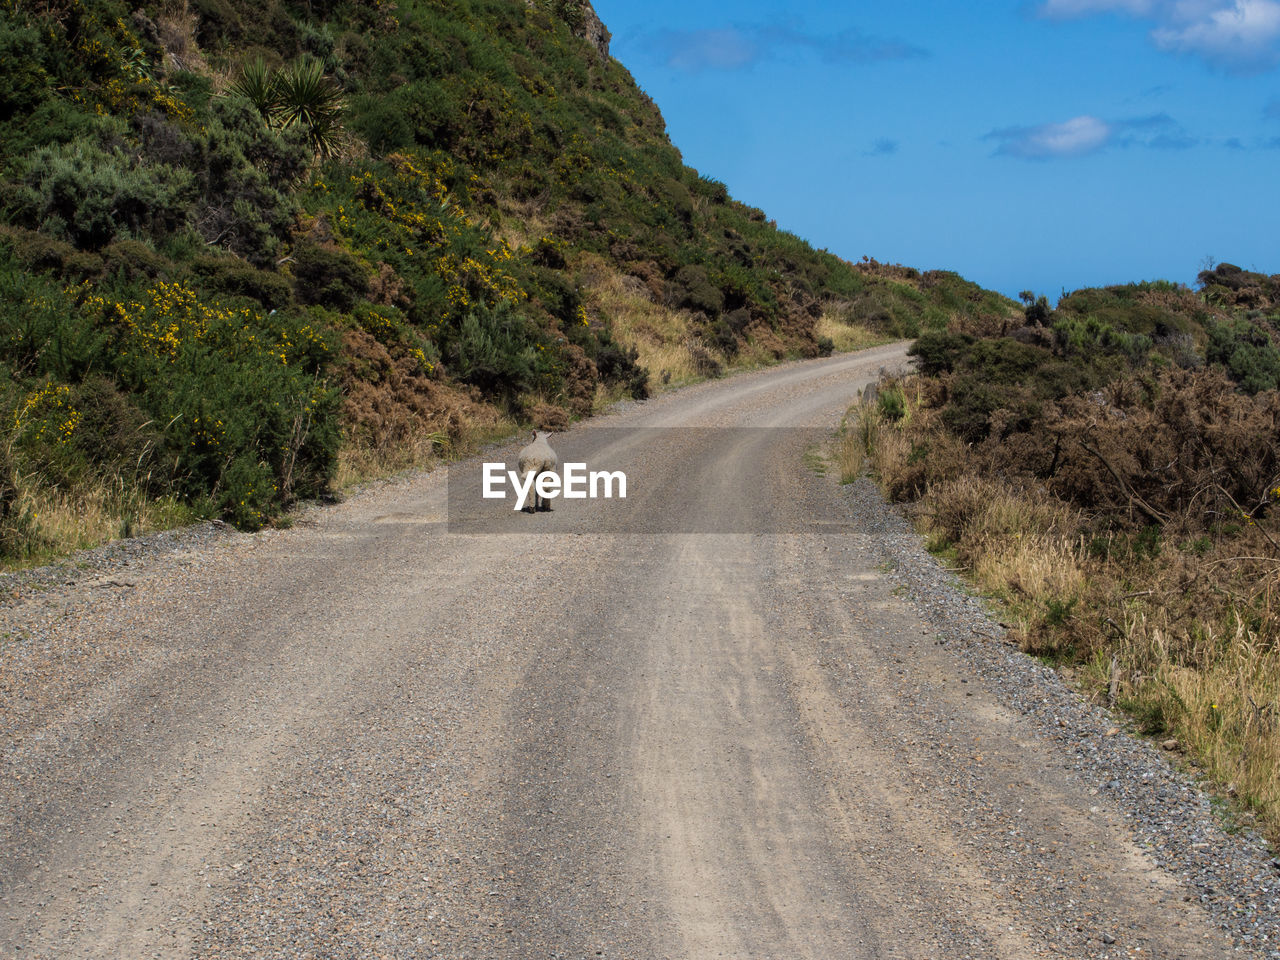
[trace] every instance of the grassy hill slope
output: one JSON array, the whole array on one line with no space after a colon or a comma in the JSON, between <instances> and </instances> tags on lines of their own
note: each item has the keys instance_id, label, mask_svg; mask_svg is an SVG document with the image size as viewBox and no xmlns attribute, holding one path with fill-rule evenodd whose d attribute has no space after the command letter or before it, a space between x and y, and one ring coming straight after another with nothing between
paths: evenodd
<instances>
[{"instance_id":1,"label":"grassy hill slope","mask_svg":"<svg viewBox=\"0 0 1280 960\"><path fill-rule=\"evenodd\" d=\"M846 262L804 243L681 162L655 106L607 51L607 32L583 0L405 0L398 2L175 0L140 5L109 0L0 1L0 365L9 375L0 403L0 557L14 559L186 517L220 515L251 529L338 481L413 465L524 421L556 428L609 400L788 356L810 356L967 317L1008 314L1009 303L952 275Z\"/></svg>"},{"instance_id":2,"label":"grassy hill slope","mask_svg":"<svg viewBox=\"0 0 1280 960\"><path fill-rule=\"evenodd\" d=\"M1143 729L1186 754L1254 814L1274 840L1280 834L1280 388L1280 275L1267 277L1224 263L1201 274L1196 291L1170 283L1148 283L1075 291L1053 307L1026 294L1024 316L998 326L959 321L921 336L914 348L921 374L883 390L877 407L861 414L853 448L867 452L891 496L910 503L934 547L968 572L982 589L1003 600L1024 648L1071 668L1100 700L1130 709Z\"/></svg>"}]
</instances>

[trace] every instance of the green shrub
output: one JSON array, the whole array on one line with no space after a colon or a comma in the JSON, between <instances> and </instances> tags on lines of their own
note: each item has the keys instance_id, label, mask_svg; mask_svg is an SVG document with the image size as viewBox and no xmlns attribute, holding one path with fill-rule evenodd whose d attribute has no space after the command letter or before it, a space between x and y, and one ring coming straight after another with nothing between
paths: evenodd
<instances>
[{"instance_id":1,"label":"green shrub","mask_svg":"<svg viewBox=\"0 0 1280 960\"><path fill-rule=\"evenodd\" d=\"M304 243L295 248L292 265L298 299L301 303L320 305L343 312L350 311L357 300L368 296L369 275L355 258L342 250L325 248L313 243Z\"/></svg>"},{"instance_id":2,"label":"green shrub","mask_svg":"<svg viewBox=\"0 0 1280 960\"><path fill-rule=\"evenodd\" d=\"M352 108L350 126L365 142L371 152L377 157L407 148L414 142L414 130L401 104L392 96L371 96L363 99Z\"/></svg>"},{"instance_id":3,"label":"green shrub","mask_svg":"<svg viewBox=\"0 0 1280 960\"><path fill-rule=\"evenodd\" d=\"M595 348L589 354L596 364L601 380L608 386L620 386L634 399L644 399L649 395L648 372L638 364L638 351L633 347L627 348L616 342L606 328L595 332Z\"/></svg>"},{"instance_id":4,"label":"green shrub","mask_svg":"<svg viewBox=\"0 0 1280 960\"><path fill-rule=\"evenodd\" d=\"M890 386L879 392L877 398L878 410L882 418L890 422L899 422L905 414L906 406L905 397L900 387L896 386Z\"/></svg>"},{"instance_id":5,"label":"green shrub","mask_svg":"<svg viewBox=\"0 0 1280 960\"><path fill-rule=\"evenodd\" d=\"M276 94L274 118L281 128L297 128L303 131L313 151L321 157L332 156L341 140L342 92L334 80L325 75L324 63L312 57L303 57L278 73L275 84Z\"/></svg>"},{"instance_id":6,"label":"green shrub","mask_svg":"<svg viewBox=\"0 0 1280 960\"><path fill-rule=\"evenodd\" d=\"M265 121L269 121L278 107L278 83L276 75L262 56L258 55L244 63L240 76L233 82L229 90L230 94L243 98L252 104Z\"/></svg>"},{"instance_id":7,"label":"green shrub","mask_svg":"<svg viewBox=\"0 0 1280 960\"><path fill-rule=\"evenodd\" d=\"M308 149L300 132L270 130L247 101L230 96L214 99L206 135L192 143L198 154L199 194L191 218L206 243L223 246L259 267L271 266L288 237L299 208L289 189L299 181L306 167Z\"/></svg>"},{"instance_id":8,"label":"green shrub","mask_svg":"<svg viewBox=\"0 0 1280 960\"><path fill-rule=\"evenodd\" d=\"M276 272L258 269L240 258L209 256L198 257L193 263L192 267L202 286L215 294L234 297L247 297L270 309L281 309L293 302L293 289L287 278Z\"/></svg>"},{"instance_id":9,"label":"green shrub","mask_svg":"<svg viewBox=\"0 0 1280 960\"><path fill-rule=\"evenodd\" d=\"M163 165L140 166L120 148L108 150L91 141L82 140L70 144L41 148L28 158L14 205L17 213L27 223L82 248L100 249L124 230L143 235L162 236L174 230L184 219L194 180L190 171Z\"/></svg>"},{"instance_id":10,"label":"green shrub","mask_svg":"<svg viewBox=\"0 0 1280 960\"><path fill-rule=\"evenodd\" d=\"M139 482L152 494L163 494L167 488L159 461L162 433L158 424L111 380L95 372L71 388L69 403L80 415L70 439L83 463L97 476L125 475Z\"/></svg>"},{"instance_id":11,"label":"green shrub","mask_svg":"<svg viewBox=\"0 0 1280 960\"><path fill-rule=\"evenodd\" d=\"M48 79L38 57L43 48L40 33L34 26L19 24L13 20L8 8L0 8L0 63L5 63L5 69L0 72L0 123L5 123L32 110L45 97Z\"/></svg>"},{"instance_id":12,"label":"green shrub","mask_svg":"<svg viewBox=\"0 0 1280 960\"><path fill-rule=\"evenodd\" d=\"M245 308L234 309L197 301L190 292L173 285L159 288L150 301L131 303L124 308L131 323L120 344L119 375L126 386L135 391L154 422L164 424L164 462L173 464L173 485L191 502L209 497L224 514L248 529L256 527L297 498L317 495L325 489L334 469L339 438L337 392L324 384L320 369L333 349L303 314L284 312L267 315Z\"/></svg>"},{"instance_id":13,"label":"green shrub","mask_svg":"<svg viewBox=\"0 0 1280 960\"><path fill-rule=\"evenodd\" d=\"M739 341L730 326L723 318L710 323L704 335L706 342L722 353L726 358L731 359L736 356L740 348Z\"/></svg>"},{"instance_id":14,"label":"green shrub","mask_svg":"<svg viewBox=\"0 0 1280 960\"><path fill-rule=\"evenodd\" d=\"M968 348L976 341L973 336L942 331L924 331L908 350L908 355L915 357L918 369L923 373L931 376L952 370Z\"/></svg>"},{"instance_id":15,"label":"green shrub","mask_svg":"<svg viewBox=\"0 0 1280 960\"><path fill-rule=\"evenodd\" d=\"M102 249L103 272L114 279L129 284L146 281L159 277L169 277L177 273L175 264L143 242L129 237L120 237Z\"/></svg>"},{"instance_id":16,"label":"green shrub","mask_svg":"<svg viewBox=\"0 0 1280 960\"><path fill-rule=\"evenodd\" d=\"M76 248L69 243L32 230L14 229L5 231L0 236L6 236L13 256L26 267L35 271L52 271L60 274L68 260L76 254Z\"/></svg>"},{"instance_id":17,"label":"green shrub","mask_svg":"<svg viewBox=\"0 0 1280 960\"><path fill-rule=\"evenodd\" d=\"M1062 316L1053 323L1053 329L1061 351L1068 356L1072 355L1093 358L1100 354L1118 356L1133 364L1140 364L1147 356L1153 345L1149 336L1118 329L1112 323L1094 316L1088 316L1082 319L1072 316Z\"/></svg>"},{"instance_id":18,"label":"green shrub","mask_svg":"<svg viewBox=\"0 0 1280 960\"><path fill-rule=\"evenodd\" d=\"M1255 394L1263 390L1280 388L1280 352L1271 335L1265 328L1246 319L1241 318L1210 325L1206 357L1207 362L1222 365L1230 376L1246 393Z\"/></svg>"},{"instance_id":19,"label":"green shrub","mask_svg":"<svg viewBox=\"0 0 1280 960\"><path fill-rule=\"evenodd\" d=\"M92 320L81 313L63 292L59 284L48 277L31 275L17 263L3 255L5 251L0 247L0 315L5 321L0 327L0 361L20 379L55 378L63 382L76 382L103 363L109 337Z\"/></svg>"},{"instance_id":20,"label":"green shrub","mask_svg":"<svg viewBox=\"0 0 1280 960\"><path fill-rule=\"evenodd\" d=\"M712 317L718 317L724 307L724 297L722 291L711 283L704 268L698 265L686 265L679 269L669 285L668 298L676 306L704 313Z\"/></svg>"},{"instance_id":21,"label":"green shrub","mask_svg":"<svg viewBox=\"0 0 1280 960\"><path fill-rule=\"evenodd\" d=\"M450 369L455 377L511 404L522 393L532 392L540 387L549 393L552 386L550 363L541 344L537 343L527 322L513 311L507 303L493 308L475 307L464 317L457 339L451 344L447 355Z\"/></svg>"},{"instance_id":22,"label":"green shrub","mask_svg":"<svg viewBox=\"0 0 1280 960\"><path fill-rule=\"evenodd\" d=\"M1019 296L1024 305L1024 316L1027 323L1033 326L1046 326L1050 324L1053 318L1053 313L1046 296L1042 295L1037 298L1032 291L1022 291Z\"/></svg>"}]
</instances>

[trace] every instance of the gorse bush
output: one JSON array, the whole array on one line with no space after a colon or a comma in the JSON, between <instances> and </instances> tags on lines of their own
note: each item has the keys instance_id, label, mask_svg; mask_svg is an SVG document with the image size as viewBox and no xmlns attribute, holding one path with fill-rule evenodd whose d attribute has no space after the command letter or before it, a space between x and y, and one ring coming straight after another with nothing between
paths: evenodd
<instances>
[{"instance_id":1,"label":"gorse bush","mask_svg":"<svg viewBox=\"0 0 1280 960\"><path fill-rule=\"evenodd\" d=\"M5 306L1 360L15 381L13 405L52 384L82 416L64 444L27 440L13 448L18 478L38 477L59 497L128 471L114 500L134 511L137 494L255 526L293 500L322 490L346 442L346 465L419 463L441 435L457 450L470 424L483 433L512 418L564 423L620 396L642 397L672 375L650 377L645 363L672 363L679 378L717 375L733 363L825 354L865 322L885 336L942 328L956 316L976 325L997 323L1013 305L950 274L846 261L813 248L730 196L723 184L684 166L656 108L623 67L591 43L600 37L587 3L425 2L350 4L195 0L186 7L88 0L36 5L0 0L0 285Z\"/></svg>"},{"instance_id":2,"label":"gorse bush","mask_svg":"<svg viewBox=\"0 0 1280 960\"><path fill-rule=\"evenodd\" d=\"M159 281L128 299L113 299L78 288L66 289L20 272L7 260L0 274L0 310L13 320L0 347L0 360L20 386L6 441L21 470L38 470L47 482L67 486L96 473L127 473L156 495L175 493L192 500L205 500L243 526L256 527L292 500L321 493L333 471L339 438L337 393L326 384L323 372L333 348L328 336L302 313L280 312L268 315L249 307L230 307L198 296L182 284Z\"/></svg>"},{"instance_id":3,"label":"gorse bush","mask_svg":"<svg viewBox=\"0 0 1280 960\"><path fill-rule=\"evenodd\" d=\"M1243 317L1210 325L1205 359L1210 363L1220 364L1232 379L1239 383L1242 389L1251 394L1266 390L1280 389L1280 350L1276 345L1275 335L1266 328Z\"/></svg>"},{"instance_id":4,"label":"gorse bush","mask_svg":"<svg viewBox=\"0 0 1280 960\"><path fill-rule=\"evenodd\" d=\"M504 302L495 307L475 306L463 319L459 332L447 348L446 357L457 378L510 401L539 387L554 389L557 384L554 369L543 344L536 341L526 322Z\"/></svg>"},{"instance_id":5,"label":"gorse bush","mask_svg":"<svg viewBox=\"0 0 1280 960\"><path fill-rule=\"evenodd\" d=\"M1086 687L1113 706L1129 709L1148 732L1176 738L1205 770L1260 816L1269 835L1280 837L1280 739L1259 705L1275 702L1280 683L1276 572L1280 567L1280 355L1276 351L1273 279L1226 265L1202 274L1200 293L1167 282L1075 291L1052 308L1027 292L1023 317L985 326L958 317L943 330L923 334L912 349L920 372L902 392L900 384L882 385L879 405L858 409L856 435L889 496L911 502L930 543L1008 606L1003 614L1026 650L1073 664ZM890 396L905 397L901 416Z\"/></svg>"},{"instance_id":6,"label":"gorse bush","mask_svg":"<svg viewBox=\"0 0 1280 960\"><path fill-rule=\"evenodd\" d=\"M12 201L17 214L52 236L64 239L81 248L100 249L123 232L163 236L169 234L182 222L193 193L194 177L188 170L161 164L140 167L122 149L108 150L87 139L64 145L45 147L35 152L26 163L26 173Z\"/></svg>"}]
</instances>

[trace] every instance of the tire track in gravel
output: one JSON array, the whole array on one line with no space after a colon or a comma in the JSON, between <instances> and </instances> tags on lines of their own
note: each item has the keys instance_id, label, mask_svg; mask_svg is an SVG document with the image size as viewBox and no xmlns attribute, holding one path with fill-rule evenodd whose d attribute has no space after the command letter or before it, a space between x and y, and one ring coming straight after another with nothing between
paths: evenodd
<instances>
[{"instance_id":1,"label":"tire track in gravel","mask_svg":"<svg viewBox=\"0 0 1280 960\"><path fill-rule=\"evenodd\" d=\"M802 434L672 432L655 443L653 427L832 427L860 386L903 357L900 345L708 383L624 409L563 437L654 483L629 506L592 504L586 527L567 503L550 515L507 517L505 534L446 534L447 486L441 473L374 487L336 507L310 512L295 529L200 548L194 565L163 556L135 567L128 590L65 589L0 610L0 724L0 954L18 957L393 958L660 957L1264 957L1264 945L1230 941L1191 892L1138 845L1122 808L1081 778L1070 752L1010 705L1006 690L955 651L881 569L876 512L804 466L810 443ZM733 529L745 512L783 533L600 533L627 510L685 510L697 530ZM1207 822L1201 832L1225 850L1232 842ZM1242 899L1257 892L1230 888L1216 896Z\"/></svg>"}]
</instances>

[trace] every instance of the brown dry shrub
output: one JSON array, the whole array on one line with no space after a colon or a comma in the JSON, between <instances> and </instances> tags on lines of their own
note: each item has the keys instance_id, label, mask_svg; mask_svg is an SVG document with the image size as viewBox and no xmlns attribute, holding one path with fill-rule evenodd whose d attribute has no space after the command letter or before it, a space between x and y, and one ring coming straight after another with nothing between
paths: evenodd
<instances>
[{"instance_id":1,"label":"brown dry shrub","mask_svg":"<svg viewBox=\"0 0 1280 960\"><path fill-rule=\"evenodd\" d=\"M692 337L685 340L684 346L691 360L694 371L699 377L715 378L723 375L723 367L701 340Z\"/></svg>"},{"instance_id":2,"label":"brown dry shrub","mask_svg":"<svg viewBox=\"0 0 1280 960\"><path fill-rule=\"evenodd\" d=\"M1273 310L1280 305L1280 274L1270 276L1252 271L1243 270L1237 266L1227 263L1222 263L1212 270L1202 271L1198 278L1201 284L1204 296L1209 302L1235 308Z\"/></svg>"},{"instance_id":3,"label":"brown dry shrub","mask_svg":"<svg viewBox=\"0 0 1280 960\"><path fill-rule=\"evenodd\" d=\"M528 410L528 418L536 429L558 432L568 429L570 422L570 413L563 407L540 400L532 404Z\"/></svg>"},{"instance_id":4,"label":"brown dry shrub","mask_svg":"<svg viewBox=\"0 0 1280 960\"><path fill-rule=\"evenodd\" d=\"M810 301L805 300L803 306L795 303L783 303L779 315L773 325L773 329L784 343L798 344L808 356L817 356L818 352L814 333L817 318L808 310ZM821 304L813 301L819 317L821 316Z\"/></svg>"},{"instance_id":5,"label":"brown dry shrub","mask_svg":"<svg viewBox=\"0 0 1280 960\"><path fill-rule=\"evenodd\" d=\"M949 319L946 329L950 333L965 334L978 338L995 338L1007 336L1016 336L1016 331L1026 329L1024 320L1020 316L1002 315L986 313L978 315L956 314Z\"/></svg>"},{"instance_id":6,"label":"brown dry shrub","mask_svg":"<svg viewBox=\"0 0 1280 960\"><path fill-rule=\"evenodd\" d=\"M1085 508L1134 523L1153 523L1187 531L1205 530L1262 516L1277 498L1273 491L1280 485L1280 393L1269 391L1250 397L1236 392L1224 375L1215 371L1172 371L1160 376L1151 398L1145 385L1129 380L1117 382L1103 395L1068 398L1061 403L1061 417L1044 425L1054 444L1049 472L1052 488L1061 496Z\"/></svg>"},{"instance_id":7,"label":"brown dry shrub","mask_svg":"<svg viewBox=\"0 0 1280 960\"><path fill-rule=\"evenodd\" d=\"M562 345L562 355L565 365L562 393L553 401L566 407L573 416L583 417L588 415L592 412L597 386L601 380L596 365L577 344L567 343Z\"/></svg>"},{"instance_id":8,"label":"brown dry shrub","mask_svg":"<svg viewBox=\"0 0 1280 960\"><path fill-rule=\"evenodd\" d=\"M389 264L379 261L377 265L377 276L370 281L369 298L373 303L407 310L412 305L406 291L404 282Z\"/></svg>"},{"instance_id":9,"label":"brown dry shrub","mask_svg":"<svg viewBox=\"0 0 1280 960\"><path fill-rule=\"evenodd\" d=\"M936 411L918 410L906 424L899 428L899 441L887 445L886 450L892 455L883 459L878 469L890 497L898 501L912 501L918 499L932 486L952 481L964 473L969 455L966 445L951 433L938 428Z\"/></svg>"},{"instance_id":10,"label":"brown dry shrub","mask_svg":"<svg viewBox=\"0 0 1280 960\"><path fill-rule=\"evenodd\" d=\"M665 278L661 269L654 261L633 261L625 265L627 272L644 284L647 291L647 299L653 302L659 302L664 295L666 286Z\"/></svg>"},{"instance_id":11,"label":"brown dry shrub","mask_svg":"<svg viewBox=\"0 0 1280 960\"><path fill-rule=\"evenodd\" d=\"M934 485L956 479L972 466L971 450L962 441L942 426L939 409L947 396L944 380L914 375L901 378L889 377L879 382L873 401L865 401L855 420L865 454L871 458L872 468L892 500L902 502L915 501ZM892 394L902 395L905 414L896 422L889 419L882 408L883 399Z\"/></svg>"},{"instance_id":12,"label":"brown dry shrub","mask_svg":"<svg viewBox=\"0 0 1280 960\"><path fill-rule=\"evenodd\" d=\"M746 336L749 342L758 350L765 353L774 359L780 359L786 356L786 345L774 330L763 319L752 322L746 329Z\"/></svg>"},{"instance_id":13,"label":"brown dry shrub","mask_svg":"<svg viewBox=\"0 0 1280 960\"><path fill-rule=\"evenodd\" d=\"M855 268L865 275L887 278L892 280L913 282L921 279L921 272L915 268L898 264L883 263L869 256L864 256L862 260L853 264Z\"/></svg>"},{"instance_id":14,"label":"brown dry shrub","mask_svg":"<svg viewBox=\"0 0 1280 960\"><path fill-rule=\"evenodd\" d=\"M208 66L196 40L196 33L199 23L199 17L186 0L180 3L170 2L155 18L159 41L164 51L164 58L167 66L175 70L186 70L199 73L208 73Z\"/></svg>"},{"instance_id":15,"label":"brown dry shrub","mask_svg":"<svg viewBox=\"0 0 1280 960\"><path fill-rule=\"evenodd\" d=\"M1207 307L1201 295L1184 286L1175 287L1159 286L1151 286L1137 293L1136 299L1137 303L1158 308L1176 316L1188 317L1204 313Z\"/></svg>"},{"instance_id":16,"label":"brown dry shrub","mask_svg":"<svg viewBox=\"0 0 1280 960\"><path fill-rule=\"evenodd\" d=\"M912 509L923 532L980 586L1008 604L1001 613L1026 651L1073 663L1087 692L1130 711L1146 732L1174 739L1276 839L1280 837L1280 523L1276 444L1280 441L1280 397L1238 395L1219 374L1173 372L1147 383L1126 380L1098 393L1047 406L1036 428L958 451L958 475L923 486L912 475L948 434L934 402L945 397L945 383L905 380L905 413L898 424L887 423L874 408L859 421L873 465L890 490L919 496ZM1154 524L1145 509L1176 522Z\"/></svg>"},{"instance_id":17,"label":"brown dry shrub","mask_svg":"<svg viewBox=\"0 0 1280 960\"><path fill-rule=\"evenodd\" d=\"M343 421L349 443L360 449L384 468L395 469L420 463L445 447L458 445L475 433L496 428L501 418L496 410L457 388L432 380L420 367L417 359L407 354L396 355L366 331L351 328L343 333L343 361L337 373L344 396Z\"/></svg>"}]
</instances>

